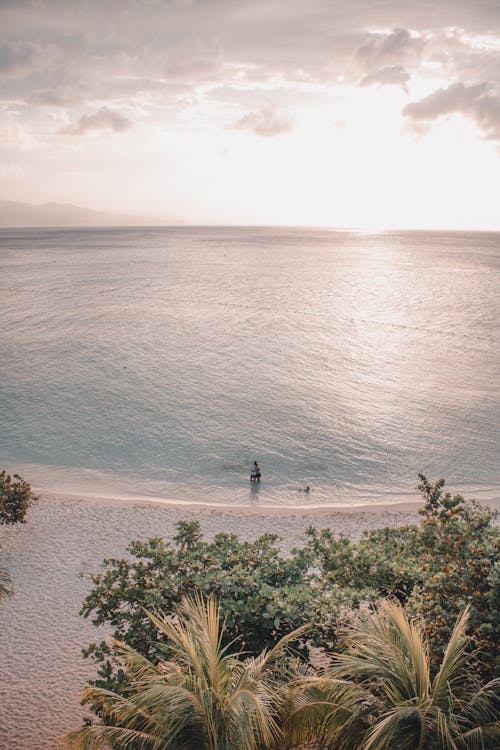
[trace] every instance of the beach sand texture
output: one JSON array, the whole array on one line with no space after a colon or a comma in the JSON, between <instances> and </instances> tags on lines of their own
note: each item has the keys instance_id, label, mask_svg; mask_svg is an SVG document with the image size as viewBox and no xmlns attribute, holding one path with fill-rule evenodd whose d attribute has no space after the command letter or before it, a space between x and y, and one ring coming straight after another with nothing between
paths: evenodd
<instances>
[{"instance_id":1,"label":"beach sand texture","mask_svg":"<svg viewBox=\"0 0 500 750\"><path fill-rule=\"evenodd\" d=\"M156 536L172 537L179 520L199 520L206 539L221 531L236 533L242 539L254 539L262 534L271 532L281 535L283 550L302 544L304 531L310 524L320 528L328 527L355 540L367 529L400 525L417 520L418 503L401 505L343 510L320 509L316 510L222 509L200 506L179 506L145 502L53 497L43 496L30 512L26 526L0 527L0 566L10 572L15 582L15 596L0 606L0 749L5 750L54 750L61 747L57 737L79 726L85 711L79 704L79 696L87 680L96 674L94 664L81 658L81 648L108 635L106 630L96 628L77 614L90 587L86 573L97 571L104 557L124 556L128 541Z\"/></svg>"}]
</instances>

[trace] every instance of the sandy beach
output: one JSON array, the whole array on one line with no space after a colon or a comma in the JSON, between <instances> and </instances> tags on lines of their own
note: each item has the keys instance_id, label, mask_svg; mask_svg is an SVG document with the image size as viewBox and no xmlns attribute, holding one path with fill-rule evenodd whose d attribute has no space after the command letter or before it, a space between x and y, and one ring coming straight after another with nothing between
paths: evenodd
<instances>
[{"instance_id":1,"label":"sandy beach","mask_svg":"<svg viewBox=\"0 0 500 750\"><path fill-rule=\"evenodd\" d=\"M44 495L30 511L26 526L0 527L0 566L10 572L15 584L15 596L0 606L0 748L7 750L53 750L60 747L57 737L80 724L84 712L79 703L79 695L87 679L95 674L94 665L80 658L82 647L107 635L105 630L99 631L77 613L90 586L87 574L98 570L103 558L124 556L128 541L156 536L172 537L179 520L199 520L206 539L221 531L236 533L242 539L253 539L264 533L273 532L281 537L284 552L302 543L304 531L311 525L321 528L328 527L357 541L365 529L401 525L418 520L418 502L379 506L365 506L346 510L327 508L264 509L239 507L225 509L194 504L182 506L157 502L50 496Z\"/></svg>"}]
</instances>

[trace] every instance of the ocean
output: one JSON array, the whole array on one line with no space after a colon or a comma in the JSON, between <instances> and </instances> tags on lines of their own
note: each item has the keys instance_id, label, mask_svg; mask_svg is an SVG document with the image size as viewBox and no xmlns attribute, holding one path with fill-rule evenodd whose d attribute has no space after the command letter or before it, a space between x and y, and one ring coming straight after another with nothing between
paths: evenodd
<instances>
[{"instance_id":1,"label":"ocean","mask_svg":"<svg viewBox=\"0 0 500 750\"><path fill-rule=\"evenodd\" d=\"M289 507L308 505L349 506L417 498L418 472L433 480L444 476L451 489L479 499L500 496L499 446L500 442L499 302L500 233L400 232L368 233L278 228L140 228L98 229L0 229L0 466L22 474L38 491L97 496L159 498L180 502ZM248 482L252 461L258 460L263 474L260 486Z\"/></svg>"}]
</instances>

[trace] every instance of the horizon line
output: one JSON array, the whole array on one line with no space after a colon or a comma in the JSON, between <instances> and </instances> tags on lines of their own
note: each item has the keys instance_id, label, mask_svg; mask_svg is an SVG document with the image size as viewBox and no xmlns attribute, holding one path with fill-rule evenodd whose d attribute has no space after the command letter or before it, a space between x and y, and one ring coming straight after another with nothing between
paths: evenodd
<instances>
[{"instance_id":1,"label":"horizon line","mask_svg":"<svg viewBox=\"0 0 500 750\"><path fill-rule=\"evenodd\" d=\"M339 232L367 234L378 234L404 232L470 233L500 233L500 228L454 227L443 227L385 226L381 227L373 226L344 226L277 223L273 224L233 223L182 222L162 223L155 222L153 223L95 224L5 224L0 225L0 230L36 230L59 230L84 229L92 230L115 229L284 229Z\"/></svg>"}]
</instances>

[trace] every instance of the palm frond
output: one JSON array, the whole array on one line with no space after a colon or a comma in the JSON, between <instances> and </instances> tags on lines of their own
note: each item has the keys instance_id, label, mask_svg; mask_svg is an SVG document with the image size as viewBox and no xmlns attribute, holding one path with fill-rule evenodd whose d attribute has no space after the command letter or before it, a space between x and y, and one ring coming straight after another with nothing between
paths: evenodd
<instances>
[{"instance_id":1,"label":"palm frond","mask_svg":"<svg viewBox=\"0 0 500 750\"><path fill-rule=\"evenodd\" d=\"M385 750L390 747L398 748L398 750L416 750L425 747L425 713L419 705L403 703L382 714L374 725L367 733L366 739L363 744L362 750Z\"/></svg>"},{"instance_id":2,"label":"palm frond","mask_svg":"<svg viewBox=\"0 0 500 750\"><path fill-rule=\"evenodd\" d=\"M423 699L429 694L430 680L428 649L423 633L423 628L418 624L408 621L401 606L385 601L374 614L364 613L360 614L353 620L346 635L347 653L339 654L332 657L332 668L329 673L336 679L349 676L371 681L375 679L379 690L385 693L391 704L395 705L401 701L408 700L418 695Z\"/></svg>"},{"instance_id":3,"label":"palm frond","mask_svg":"<svg viewBox=\"0 0 500 750\"><path fill-rule=\"evenodd\" d=\"M212 595L205 600L199 593L185 598L179 607L176 622L162 614L147 613L160 632L166 637L178 663L195 673L199 680L203 681L206 687L220 679L227 679L227 671L224 667L229 667L235 657L226 653L229 646L222 647L222 640L225 623L221 623L220 610L218 605Z\"/></svg>"},{"instance_id":4,"label":"palm frond","mask_svg":"<svg viewBox=\"0 0 500 750\"><path fill-rule=\"evenodd\" d=\"M64 738L71 748L75 748L75 750L100 750L101 748L118 747L122 750L157 750L160 746L157 739L146 733L129 728L99 725L92 726L70 733Z\"/></svg>"},{"instance_id":5,"label":"palm frond","mask_svg":"<svg viewBox=\"0 0 500 750\"><path fill-rule=\"evenodd\" d=\"M318 715L322 713L323 730L332 729L331 737L336 741L339 725L362 733L362 743L351 743L350 747L365 750L385 750L390 747L399 750L423 750L427 748L439 748L443 750L491 750L499 739L499 681L493 681L480 689L468 670L466 658L468 607L459 617L442 660L442 664L434 681L430 680L430 657L422 624L409 620L400 605L383 603L374 614L357 613L345 634L346 653L333 656L330 666L317 684L324 706L314 709ZM356 724L356 713L364 710L368 722ZM297 709L297 715L310 711L305 700ZM352 694L343 687L345 683L352 685ZM309 693L315 689L307 687Z\"/></svg>"},{"instance_id":6,"label":"palm frond","mask_svg":"<svg viewBox=\"0 0 500 750\"><path fill-rule=\"evenodd\" d=\"M289 644L294 641L296 641L313 626L310 624L306 624L299 627L289 633L284 635L280 639L271 649L263 651L261 655L262 661L262 666L268 667L273 662L282 657L284 652Z\"/></svg>"},{"instance_id":7,"label":"palm frond","mask_svg":"<svg viewBox=\"0 0 500 750\"><path fill-rule=\"evenodd\" d=\"M485 740L495 737L500 741L500 678L496 678L480 688L465 701L458 723L464 740L472 742L472 737L480 737L485 746Z\"/></svg>"},{"instance_id":8,"label":"palm frond","mask_svg":"<svg viewBox=\"0 0 500 750\"><path fill-rule=\"evenodd\" d=\"M13 592L12 580L8 573L2 569L0 569L0 602L13 595L14 591Z\"/></svg>"},{"instance_id":9,"label":"palm frond","mask_svg":"<svg viewBox=\"0 0 500 750\"><path fill-rule=\"evenodd\" d=\"M147 681L158 675L158 666L154 664L146 657L141 654L129 645L121 641L113 639L113 650L121 660L125 663L129 680L134 684L139 684L143 681Z\"/></svg>"},{"instance_id":10,"label":"palm frond","mask_svg":"<svg viewBox=\"0 0 500 750\"><path fill-rule=\"evenodd\" d=\"M437 719L435 723L436 735L441 746L445 750L459 750L456 740L458 736L456 719L453 713L445 713L438 705L436 712Z\"/></svg>"},{"instance_id":11,"label":"palm frond","mask_svg":"<svg viewBox=\"0 0 500 750\"><path fill-rule=\"evenodd\" d=\"M299 674L286 654L286 646L305 631L302 627L279 641L274 648L254 658L242 659L240 655L230 654L222 644L224 629L219 607L213 597L205 599L198 595L183 600L175 619L160 613L147 613L168 646L168 658L154 663L124 643L115 642L115 652L125 663L130 691L125 697L96 688L88 688L83 697L103 711L104 723L73 734L86 750L101 747L104 736L117 743L142 733L140 749L170 748L174 750L208 749L229 750L252 750L277 746L282 736L281 725L287 709L288 693L287 683Z\"/></svg>"},{"instance_id":12,"label":"palm frond","mask_svg":"<svg viewBox=\"0 0 500 750\"><path fill-rule=\"evenodd\" d=\"M434 680L432 687L432 695L434 700L441 705L447 701L450 687L465 674L464 665L464 658L466 646L468 641L466 633L470 612L470 604L464 610L457 620L446 649L438 672Z\"/></svg>"},{"instance_id":13,"label":"palm frond","mask_svg":"<svg viewBox=\"0 0 500 750\"><path fill-rule=\"evenodd\" d=\"M358 747L362 735L368 726L366 722L368 716L374 709L377 700L362 686L347 680L336 680L324 675L307 675L291 684L292 699L288 716L284 726L285 733L292 743L302 742L316 739L340 750L345 747L353 748Z\"/></svg>"}]
</instances>

